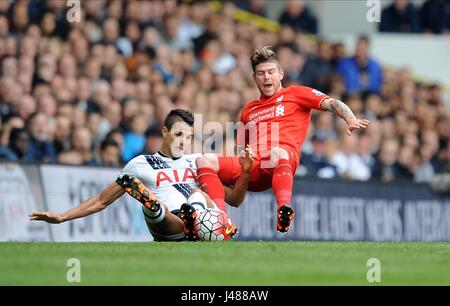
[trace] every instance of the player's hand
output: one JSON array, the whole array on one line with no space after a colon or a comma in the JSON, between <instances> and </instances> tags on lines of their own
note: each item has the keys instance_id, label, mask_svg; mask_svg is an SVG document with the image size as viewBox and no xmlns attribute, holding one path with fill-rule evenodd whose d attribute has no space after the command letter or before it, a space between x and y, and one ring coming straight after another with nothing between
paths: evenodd
<instances>
[{"instance_id":1,"label":"player's hand","mask_svg":"<svg viewBox=\"0 0 450 306\"><path fill-rule=\"evenodd\" d=\"M369 125L370 121L366 119L358 119L354 118L356 119L352 119L348 122L347 133L350 136L354 130L365 128Z\"/></svg>"},{"instance_id":2,"label":"player's hand","mask_svg":"<svg viewBox=\"0 0 450 306\"><path fill-rule=\"evenodd\" d=\"M64 220L62 216L56 213L52 212L33 212L33 213L29 215L30 220L39 220L44 221L48 223L57 224L62 223Z\"/></svg>"},{"instance_id":3,"label":"player's hand","mask_svg":"<svg viewBox=\"0 0 450 306\"><path fill-rule=\"evenodd\" d=\"M244 151L240 154L239 161L241 168L243 172L250 172L251 169L253 165L254 158L254 154L249 145L247 145L245 151Z\"/></svg>"}]
</instances>

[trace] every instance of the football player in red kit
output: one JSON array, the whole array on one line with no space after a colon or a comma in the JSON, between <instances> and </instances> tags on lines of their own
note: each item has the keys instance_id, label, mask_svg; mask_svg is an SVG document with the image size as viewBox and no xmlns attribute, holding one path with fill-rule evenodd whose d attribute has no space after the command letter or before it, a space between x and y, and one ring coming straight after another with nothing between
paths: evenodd
<instances>
[{"instance_id":1,"label":"football player in red kit","mask_svg":"<svg viewBox=\"0 0 450 306\"><path fill-rule=\"evenodd\" d=\"M367 127L370 121L363 119L357 119L353 113L347 105L316 90L305 86L291 86L284 88L281 83L283 76L276 54L268 47L263 47L255 51L251 58L251 62L254 74L253 78L260 92L260 98L247 104L242 111L240 120L245 125L245 129L238 130L238 136L237 145L243 147L248 143L255 155L253 166L248 176L248 191L260 191L272 188L278 205L277 214L277 231L282 232L287 232L294 217L294 212L290 205L293 185L293 177L299 164L301 148L307 133L313 109L333 112L347 122L347 134L351 135L354 130ZM225 196L230 190L222 185L232 186L241 175L241 168L239 162L239 157L220 156L215 154L205 154L196 159L197 169L197 180L213 200L222 210L226 211ZM245 130L248 130L249 137L244 137Z\"/></svg>"}]
</instances>

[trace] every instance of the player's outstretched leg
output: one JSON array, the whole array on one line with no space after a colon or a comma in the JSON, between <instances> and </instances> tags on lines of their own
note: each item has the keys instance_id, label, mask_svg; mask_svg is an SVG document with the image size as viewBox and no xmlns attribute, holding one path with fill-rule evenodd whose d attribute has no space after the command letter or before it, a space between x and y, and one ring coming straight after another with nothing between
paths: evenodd
<instances>
[{"instance_id":1,"label":"player's outstretched leg","mask_svg":"<svg viewBox=\"0 0 450 306\"><path fill-rule=\"evenodd\" d=\"M282 148L274 148L271 153L271 161L275 166L272 178L272 188L276 198L278 208L277 211L277 229L279 232L286 233L289 229L291 222L294 218L294 210L290 207L293 187L293 172L291 163L289 160L288 152Z\"/></svg>"},{"instance_id":2,"label":"player's outstretched leg","mask_svg":"<svg viewBox=\"0 0 450 306\"><path fill-rule=\"evenodd\" d=\"M126 175L122 176L122 185L125 191L131 196L137 200L144 205L148 209L147 213L149 218L155 219L155 223L164 218L165 211L156 197L139 179Z\"/></svg>"},{"instance_id":3,"label":"player's outstretched leg","mask_svg":"<svg viewBox=\"0 0 450 306\"><path fill-rule=\"evenodd\" d=\"M205 189L207 193L210 197L216 204L218 208L226 212L225 193L222 183L217 174L219 170L219 162L217 156L214 154L204 154L196 159L197 171L197 178L200 185Z\"/></svg>"},{"instance_id":4,"label":"player's outstretched leg","mask_svg":"<svg viewBox=\"0 0 450 306\"><path fill-rule=\"evenodd\" d=\"M163 203L159 202L155 195L137 178L126 175L124 175L119 182L126 192L131 196L143 204L143 208L144 218L150 232L156 241L177 241L184 238L184 222L176 215L170 213L168 209Z\"/></svg>"}]
</instances>

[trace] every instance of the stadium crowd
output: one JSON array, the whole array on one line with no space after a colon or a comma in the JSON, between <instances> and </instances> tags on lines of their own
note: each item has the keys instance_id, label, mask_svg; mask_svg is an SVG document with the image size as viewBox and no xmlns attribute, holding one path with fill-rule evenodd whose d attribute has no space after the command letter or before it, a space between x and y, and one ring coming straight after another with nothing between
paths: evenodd
<instances>
[{"instance_id":1,"label":"stadium crowd","mask_svg":"<svg viewBox=\"0 0 450 306\"><path fill-rule=\"evenodd\" d=\"M415 3L409 0L395 0L383 9L379 26L379 32L421 33L434 34L441 34L450 35L450 0L429 0L425 1L421 4Z\"/></svg>"},{"instance_id":2,"label":"stadium crowd","mask_svg":"<svg viewBox=\"0 0 450 306\"><path fill-rule=\"evenodd\" d=\"M203 123L214 121L222 123L239 120L239 113L245 103L259 96L253 82L249 56L256 46L271 45L278 51L280 63L285 72L284 85L297 84L311 86L347 103L357 116L372 120L369 129L349 137L345 136L345 122L326 112L314 112L308 139L304 145L298 175L316 175L323 178L341 177L353 180L377 179L386 182L399 179L426 183L437 173L450 170L450 124L442 87L417 82L408 70L395 70L382 66L370 52L370 40L361 36L355 50L346 50L344 44L305 34L315 32L316 19L309 10L305 22L294 22L307 8L300 2L294 4L280 16L283 26L279 32L265 31L250 23L235 21L232 16L238 4L225 2L220 12L214 12L208 2L112 0L83 1L81 22L67 22L65 1L53 0L44 1L18 0L13 3L0 0L0 62L1 72L0 95L0 159L62 163L66 164L119 166L140 153L155 153L161 144L161 123L172 108L184 108L203 115Z\"/></svg>"}]
</instances>

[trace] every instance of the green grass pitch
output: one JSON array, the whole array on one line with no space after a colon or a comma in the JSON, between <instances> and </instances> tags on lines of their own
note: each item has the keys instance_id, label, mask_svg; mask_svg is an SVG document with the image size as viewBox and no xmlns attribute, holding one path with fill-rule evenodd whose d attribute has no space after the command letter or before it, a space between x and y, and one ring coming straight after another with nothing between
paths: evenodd
<instances>
[{"instance_id":1,"label":"green grass pitch","mask_svg":"<svg viewBox=\"0 0 450 306\"><path fill-rule=\"evenodd\" d=\"M74 285L67 281L66 276L70 267L66 265L69 258L78 258L81 264L81 285L222 285L373 285L368 282L366 276L369 269L366 265L369 258L378 258L381 263L381 283L373 283L377 285L450 285L450 243L346 242L300 242L296 241L270 242L251 242L229 241L221 243L186 242L174 243L0 243L0 285Z\"/></svg>"}]
</instances>

